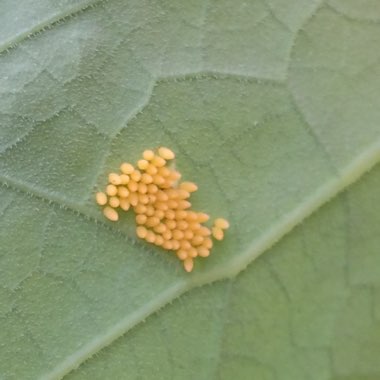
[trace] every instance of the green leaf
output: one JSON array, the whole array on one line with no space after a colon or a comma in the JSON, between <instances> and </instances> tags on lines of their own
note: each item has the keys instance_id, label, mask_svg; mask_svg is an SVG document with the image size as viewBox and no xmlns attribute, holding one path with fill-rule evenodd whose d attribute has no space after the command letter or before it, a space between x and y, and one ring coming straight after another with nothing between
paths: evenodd
<instances>
[{"instance_id":1,"label":"green leaf","mask_svg":"<svg viewBox=\"0 0 380 380\"><path fill-rule=\"evenodd\" d=\"M343 193L268 251L278 240L375 165L380 160L380 23L380 4L367 0L365 11L353 1L268 0L238 1L57 1L17 2L2 0L0 7L0 379L59 379L106 346L111 345L66 378L152 378L199 378L201 373L204 378L323 379L342 380L379 378L379 304L378 205L379 169L374 169L348 192ZM193 201L194 207L231 220L227 238L216 246L210 259L197 261L193 274L187 275L173 256L136 240L132 218L126 217L114 224L105 220L93 199L95 190L104 186L108 172L117 168L122 160L135 161L143 149L163 144L177 151L177 165L186 179L194 180L200 188ZM173 300L196 286L188 295ZM147 324L138 325L149 316Z\"/></svg>"}]
</instances>

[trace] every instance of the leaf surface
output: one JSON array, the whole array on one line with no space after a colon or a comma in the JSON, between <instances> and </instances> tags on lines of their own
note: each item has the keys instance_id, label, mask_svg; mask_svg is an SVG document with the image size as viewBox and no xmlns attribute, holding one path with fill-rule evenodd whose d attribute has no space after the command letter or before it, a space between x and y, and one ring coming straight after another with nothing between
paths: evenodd
<instances>
[{"instance_id":1,"label":"leaf surface","mask_svg":"<svg viewBox=\"0 0 380 380\"><path fill-rule=\"evenodd\" d=\"M26 0L15 6L9 1L0 2L0 184L0 342L0 379L58 379L192 287L224 280L188 296L197 319L205 297L219 303L221 309L231 310L226 294L236 292L237 311L246 300L244 289L255 279L249 273L259 270L265 281L255 283L257 288L248 309L267 292L278 292L270 275L254 263L243 274L239 272L312 213L376 164L380 157L379 57L380 26L376 21L380 8L369 0L372 11L370 18L351 2L287 1L190 1L178 4L169 1L39 2L33 11ZM197 262L194 273L187 275L173 257L135 239L133 218L126 216L118 224L107 223L93 201L94 191L104 186L107 173L126 160L135 161L143 149L163 144L177 151L177 165L187 179L197 182L200 189L193 199L194 207L229 219L232 225L226 240L216 246L210 259ZM308 307L315 300L338 299L336 310L344 307L346 287L333 277L330 296L328 287L313 292L325 274L315 273L315 284L303 298L308 315L299 317L310 321L318 311ZM238 343L222 322L208 351L217 358L225 349L220 337L225 336L235 353L251 344L258 332L237 335L248 340ZM378 279L373 263L377 261L376 250L363 241L358 241L358 251L369 253L362 259L352 256L356 269L364 265L366 269L354 275L357 282ZM336 315L330 309L317 320L322 332L315 337L328 346L333 341L324 324L331 325ZM283 276L294 277L298 267L293 267L288 247L276 268ZM220 371L227 379L236 364L231 360L222 371L218 363L204 362L211 377ZM310 361L316 360L319 343L308 342L307 331L300 333L298 345L310 345ZM180 301L168 309L168 319L192 320L191 312L182 319ZM277 317L289 311L291 299L279 296L279 309L274 311ZM330 249L336 261L343 260L342 250L333 236ZM342 216L341 223L331 225L332 234L340 234L349 219ZM315 255L324 262L317 236L312 227ZM264 356L288 343L283 335L277 348L269 341ZM352 291L353 306L361 310L359 293ZM376 182L366 181L368 194L373 195ZM353 370L332 372L346 377L358 373ZM279 361L296 360L295 350ZM289 372L289 378L302 378L302 372ZM133 371L143 371L149 368L139 364ZM271 375L263 364L262 377ZM140 350L149 352L147 339ZM153 366L157 358L153 352L149 364ZM270 326L259 328L263 337ZM160 332L153 327L156 338L161 339ZM241 370L253 371L248 363ZM317 217L321 229L328 228ZM298 282L300 292L304 270ZM293 239L299 242L299 229ZM158 317L165 318L166 308Z\"/></svg>"}]
</instances>

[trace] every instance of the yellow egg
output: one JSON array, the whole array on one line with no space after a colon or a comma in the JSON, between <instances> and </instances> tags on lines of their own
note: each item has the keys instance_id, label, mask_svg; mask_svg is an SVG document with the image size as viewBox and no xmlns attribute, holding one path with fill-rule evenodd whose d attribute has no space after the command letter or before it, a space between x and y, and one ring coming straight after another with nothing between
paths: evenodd
<instances>
[{"instance_id":1,"label":"yellow egg","mask_svg":"<svg viewBox=\"0 0 380 380\"><path fill-rule=\"evenodd\" d=\"M166 225L162 223L159 223L159 224L153 227L154 231L160 234L163 234L167 229Z\"/></svg>"},{"instance_id":2,"label":"yellow egg","mask_svg":"<svg viewBox=\"0 0 380 380\"><path fill-rule=\"evenodd\" d=\"M134 166L129 163L123 163L120 167L121 172L128 175L132 173L134 170Z\"/></svg>"},{"instance_id":3,"label":"yellow egg","mask_svg":"<svg viewBox=\"0 0 380 380\"><path fill-rule=\"evenodd\" d=\"M188 256L188 252L184 250L181 249L176 252L176 253L179 259L181 260L185 260Z\"/></svg>"},{"instance_id":4,"label":"yellow egg","mask_svg":"<svg viewBox=\"0 0 380 380\"><path fill-rule=\"evenodd\" d=\"M154 243L156 238L156 236L154 232L149 230L148 229L145 239L147 241L150 243Z\"/></svg>"},{"instance_id":5,"label":"yellow egg","mask_svg":"<svg viewBox=\"0 0 380 380\"><path fill-rule=\"evenodd\" d=\"M178 198L183 199L188 199L190 196L190 192L187 191L183 189L177 189L177 192Z\"/></svg>"},{"instance_id":6,"label":"yellow egg","mask_svg":"<svg viewBox=\"0 0 380 380\"><path fill-rule=\"evenodd\" d=\"M180 248L180 244L178 240L171 240L172 244L172 249L174 250L178 250Z\"/></svg>"},{"instance_id":7,"label":"yellow egg","mask_svg":"<svg viewBox=\"0 0 380 380\"><path fill-rule=\"evenodd\" d=\"M171 230L174 230L176 227L176 221L174 220L167 220L165 223L167 227Z\"/></svg>"},{"instance_id":8,"label":"yellow egg","mask_svg":"<svg viewBox=\"0 0 380 380\"><path fill-rule=\"evenodd\" d=\"M128 188L130 192L134 193L137 192L138 188L138 183L136 181L132 180L131 179L127 185Z\"/></svg>"},{"instance_id":9,"label":"yellow egg","mask_svg":"<svg viewBox=\"0 0 380 380\"><path fill-rule=\"evenodd\" d=\"M172 238L172 234L171 230L167 229L162 233L163 238L167 241L168 241Z\"/></svg>"},{"instance_id":10,"label":"yellow egg","mask_svg":"<svg viewBox=\"0 0 380 380\"><path fill-rule=\"evenodd\" d=\"M158 235L156 235L154 244L156 244L158 246L162 246L164 242L164 240L162 236Z\"/></svg>"},{"instance_id":11,"label":"yellow egg","mask_svg":"<svg viewBox=\"0 0 380 380\"><path fill-rule=\"evenodd\" d=\"M130 204L128 199L122 198L124 199L120 199L120 208L124 210L124 211L128 211L130 207Z\"/></svg>"},{"instance_id":12,"label":"yellow egg","mask_svg":"<svg viewBox=\"0 0 380 380\"><path fill-rule=\"evenodd\" d=\"M142 194L146 194L148 190L147 185L145 183L141 182L138 185L138 192Z\"/></svg>"},{"instance_id":13,"label":"yellow egg","mask_svg":"<svg viewBox=\"0 0 380 380\"><path fill-rule=\"evenodd\" d=\"M155 211L155 208L153 206L149 205L147 205L146 211L146 215L149 216L150 216L154 215Z\"/></svg>"},{"instance_id":14,"label":"yellow egg","mask_svg":"<svg viewBox=\"0 0 380 380\"><path fill-rule=\"evenodd\" d=\"M119 216L116 210L108 206L103 209L103 213L105 217L112 221L117 221L119 218Z\"/></svg>"},{"instance_id":15,"label":"yellow egg","mask_svg":"<svg viewBox=\"0 0 380 380\"><path fill-rule=\"evenodd\" d=\"M153 176L153 175L157 174L158 170L157 167L152 164L149 164L147 168L145 169L146 173Z\"/></svg>"},{"instance_id":16,"label":"yellow egg","mask_svg":"<svg viewBox=\"0 0 380 380\"><path fill-rule=\"evenodd\" d=\"M165 178L170 176L171 171L168 167L164 166L159 168L158 169L158 174L163 177Z\"/></svg>"},{"instance_id":17,"label":"yellow egg","mask_svg":"<svg viewBox=\"0 0 380 380\"><path fill-rule=\"evenodd\" d=\"M114 196L109 198L109 202L108 202L111 207L115 208L119 207L120 203L120 199L118 197Z\"/></svg>"},{"instance_id":18,"label":"yellow egg","mask_svg":"<svg viewBox=\"0 0 380 380\"><path fill-rule=\"evenodd\" d=\"M121 184L124 185L128 183L130 179L129 175L125 174L121 174L120 176Z\"/></svg>"},{"instance_id":19,"label":"yellow egg","mask_svg":"<svg viewBox=\"0 0 380 380\"><path fill-rule=\"evenodd\" d=\"M119 175L115 173L110 173L108 177L109 182L114 185L120 185L121 183L121 179Z\"/></svg>"},{"instance_id":20,"label":"yellow egg","mask_svg":"<svg viewBox=\"0 0 380 380\"><path fill-rule=\"evenodd\" d=\"M208 249L211 249L213 245L213 243L211 239L209 238L205 238L203 244L202 242L202 246Z\"/></svg>"},{"instance_id":21,"label":"yellow egg","mask_svg":"<svg viewBox=\"0 0 380 380\"><path fill-rule=\"evenodd\" d=\"M156 202L155 206L156 208L164 211L168 210L168 206L167 203L163 202Z\"/></svg>"},{"instance_id":22,"label":"yellow egg","mask_svg":"<svg viewBox=\"0 0 380 380\"><path fill-rule=\"evenodd\" d=\"M175 216L177 220L183 219L187 219L188 212L185 210L176 210L175 212Z\"/></svg>"},{"instance_id":23,"label":"yellow egg","mask_svg":"<svg viewBox=\"0 0 380 380\"><path fill-rule=\"evenodd\" d=\"M136 229L136 233L139 238L144 239L147 235L148 230L143 226L138 226Z\"/></svg>"},{"instance_id":24,"label":"yellow egg","mask_svg":"<svg viewBox=\"0 0 380 380\"><path fill-rule=\"evenodd\" d=\"M197 246L202 244L204 240L204 237L200 235L195 235L192 240L192 245Z\"/></svg>"},{"instance_id":25,"label":"yellow egg","mask_svg":"<svg viewBox=\"0 0 380 380\"><path fill-rule=\"evenodd\" d=\"M169 197L168 196L164 191L160 190L159 190L156 195L157 196L157 200L164 202L166 202L167 201Z\"/></svg>"},{"instance_id":26,"label":"yellow egg","mask_svg":"<svg viewBox=\"0 0 380 380\"><path fill-rule=\"evenodd\" d=\"M167 201L168 208L171 210L177 209L179 205L177 201L173 199L171 199Z\"/></svg>"},{"instance_id":27,"label":"yellow egg","mask_svg":"<svg viewBox=\"0 0 380 380\"><path fill-rule=\"evenodd\" d=\"M107 195L111 196L115 196L117 193L117 187L114 185L111 184L106 187L106 191Z\"/></svg>"},{"instance_id":28,"label":"yellow egg","mask_svg":"<svg viewBox=\"0 0 380 380\"><path fill-rule=\"evenodd\" d=\"M189 241L193 239L194 235L193 231L189 230L191 229L188 229L184 230L184 239L189 240Z\"/></svg>"},{"instance_id":29,"label":"yellow egg","mask_svg":"<svg viewBox=\"0 0 380 380\"><path fill-rule=\"evenodd\" d=\"M135 193L130 193L128 199L130 203L133 207L137 206L138 202L138 195L134 192Z\"/></svg>"},{"instance_id":30,"label":"yellow egg","mask_svg":"<svg viewBox=\"0 0 380 380\"><path fill-rule=\"evenodd\" d=\"M171 241L167 240L165 240L162 246L164 246L162 247L168 250L172 250L173 249L173 245Z\"/></svg>"},{"instance_id":31,"label":"yellow egg","mask_svg":"<svg viewBox=\"0 0 380 380\"><path fill-rule=\"evenodd\" d=\"M162 210L155 210L155 212L154 216L155 216L161 220L162 219L165 217L165 212Z\"/></svg>"},{"instance_id":32,"label":"yellow egg","mask_svg":"<svg viewBox=\"0 0 380 380\"><path fill-rule=\"evenodd\" d=\"M204 247L199 247L197 251L198 251L198 255L201 257L208 257L210 254L210 250Z\"/></svg>"},{"instance_id":33,"label":"yellow egg","mask_svg":"<svg viewBox=\"0 0 380 380\"><path fill-rule=\"evenodd\" d=\"M142 204L138 204L134 209L137 214L145 214L147 209L147 207L146 206Z\"/></svg>"},{"instance_id":34,"label":"yellow egg","mask_svg":"<svg viewBox=\"0 0 380 380\"><path fill-rule=\"evenodd\" d=\"M223 230L228 229L230 225L229 226L229 222L226 219L222 218L216 218L214 222L215 227L217 227Z\"/></svg>"},{"instance_id":35,"label":"yellow egg","mask_svg":"<svg viewBox=\"0 0 380 380\"><path fill-rule=\"evenodd\" d=\"M183 231L182 231L178 229L174 229L172 233L172 235L173 239L178 240L180 240L184 238L184 234Z\"/></svg>"},{"instance_id":36,"label":"yellow egg","mask_svg":"<svg viewBox=\"0 0 380 380\"><path fill-rule=\"evenodd\" d=\"M157 168L162 167L166 164L166 160L159 156L155 156L152 160L153 161L151 161L153 165L157 167Z\"/></svg>"},{"instance_id":37,"label":"yellow egg","mask_svg":"<svg viewBox=\"0 0 380 380\"><path fill-rule=\"evenodd\" d=\"M197 220L199 223L203 223L208 221L210 218L211 217L207 214L202 212L199 212L197 215Z\"/></svg>"},{"instance_id":38,"label":"yellow egg","mask_svg":"<svg viewBox=\"0 0 380 380\"><path fill-rule=\"evenodd\" d=\"M180 188L190 193L194 192L198 190L198 186L195 184L191 182L183 182L179 184Z\"/></svg>"},{"instance_id":39,"label":"yellow egg","mask_svg":"<svg viewBox=\"0 0 380 380\"><path fill-rule=\"evenodd\" d=\"M198 233L202 236L209 236L211 235L211 231L208 227L204 226L201 226L199 229Z\"/></svg>"},{"instance_id":40,"label":"yellow egg","mask_svg":"<svg viewBox=\"0 0 380 380\"><path fill-rule=\"evenodd\" d=\"M140 170L146 170L148 168L149 164L150 163L146 160L142 159L137 162L137 165Z\"/></svg>"},{"instance_id":41,"label":"yellow egg","mask_svg":"<svg viewBox=\"0 0 380 380\"><path fill-rule=\"evenodd\" d=\"M146 173L143 173L141 177L141 181L145 184L151 184L153 182L153 178L150 174Z\"/></svg>"},{"instance_id":42,"label":"yellow egg","mask_svg":"<svg viewBox=\"0 0 380 380\"><path fill-rule=\"evenodd\" d=\"M140 171L136 169L136 170L133 171L130 175L130 177L133 181L138 182L140 181L141 177L142 176Z\"/></svg>"},{"instance_id":43,"label":"yellow egg","mask_svg":"<svg viewBox=\"0 0 380 380\"><path fill-rule=\"evenodd\" d=\"M155 155L153 151L151 150L145 150L143 153L143 158L148 161L152 160L153 159Z\"/></svg>"},{"instance_id":44,"label":"yellow egg","mask_svg":"<svg viewBox=\"0 0 380 380\"><path fill-rule=\"evenodd\" d=\"M191 272L193 269L193 264L194 266L193 259L191 258L186 258L183 262L184 267L187 272Z\"/></svg>"},{"instance_id":45,"label":"yellow egg","mask_svg":"<svg viewBox=\"0 0 380 380\"><path fill-rule=\"evenodd\" d=\"M160 220L159 218L155 216L152 216L147 219L146 224L149 227L153 227L159 224L160 224Z\"/></svg>"},{"instance_id":46,"label":"yellow egg","mask_svg":"<svg viewBox=\"0 0 380 380\"><path fill-rule=\"evenodd\" d=\"M184 220L181 220L177 221L177 227L179 230L183 230L185 231L187 230L192 231L190 230L189 230L189 226L188 222L187 222Z\"/></svg>"},{"instance_id":47,"label":"yellow egg","mask_svg":"<svg viewBox=\"0 0 380 380\"><path fill-rule=\"evenodd\" d=\"M143 214L138 214L135 219L136 219L136 223L140 225L145 225L147 220L147 216Z\"/></svg>"},{"instance_id":48,"label":"yellow egg","mask_svg":"<svg viewBox=\"0 0 380 380\"><path fill-rule=\"evenodd\" d=\"M156 194L158 192L158 188L157 185L156 185L152 183L147 186L148 190L148 193L152 194Z\"/></svg>"},{"instance_id":49,"label":"yellow egg","mask_svg":"<svg viewBox=\"0 0 380 380\"><path fill-rule=\"evenodd\" d=\"M159 187L163 185L165 182L165 180L161 175L157 174L153 176L153 183L159 186Z\"/></svg>"},{"instance_id":50,"label":"yellow egg","mask_svg":"<svg viewBox=\"0 0 380 380\"><path fill-rule=\"evenodd\" d=\"M193 258L197 257L198 256L198 252L196 248L192 247L188 250L188 255Z\"/></svg>"},{"instance_id":51,"label":"yellow egg","mask_svg":"<svg viewBox=\"0 0 380 380\"><path fill-rule=\"evenodd\" d=\"M215 239L221 241L219 240L223 240L224 236L223 230L221 228L217 227L213 227L212 230L212 234Z\"/></svg>"},{"instance_id":52,"label":"yellow egg","mask_svg":"<svg viewBox=\"0 0 380 380\"><path fill-rule=\"evenodd\" d=\"M173 151L168 148L164 147L160 147L158 150L158 154L164 159L167 160L171 160L175 158L175 155Z\"/></svg>"},{"instance_id":53,"label":"yellow egg","mask_svg":"<svg viewBox=\"0 0 380 380\"><path fill-rule=\"evenodd\" d=\"M129 190L124 186L119 186L117 192L118 196L124 198L128 197L129 193Z\"/></svg>"},{"instance_id":54,"label":"yellow egg","mask_svg":"<svg viewBox=\"0 0 380 380\"><path fill-rule=\"evenodd\" d=\"M106 204L107 202L107 196L106 194L102 192L98 192L97 194L96 192L96 200L97 204L98 204L102 206Z\"/></svg>"},{"instance_id":55,"label":"yellow egg","mask_svg":"<svg viewBox=\"0 0 380 380\"><path fill-rule=\"evenodd\" d=\"M179 200L178 203L178 208L181 209L187 209L191 207L191 203L189 201L183 200Z\"/></svg>"},{"instance_id":56,"label":"yellow egg","mask_svg":"<svg viewBox=\"0 0 380 380\"><path fill-rule=\"evenodd\" d=\"M191 247L191 243L190 245L189 241L185 240L181 240L180 243L180 245L181 249L186 250L186 251L190 249Z\"/></svg>"},{"instance_id":57,"label":"yellow egg","mask_svg":"<svg viewBox=\"0 0 380 380\"><path fill-rule=\"evenodd\" d=\"M147 194L143 194L139 193L138 195L138 199L139 203L143 204L145 205L149 203L149 196Z\"/></svg>"}]
</instances>

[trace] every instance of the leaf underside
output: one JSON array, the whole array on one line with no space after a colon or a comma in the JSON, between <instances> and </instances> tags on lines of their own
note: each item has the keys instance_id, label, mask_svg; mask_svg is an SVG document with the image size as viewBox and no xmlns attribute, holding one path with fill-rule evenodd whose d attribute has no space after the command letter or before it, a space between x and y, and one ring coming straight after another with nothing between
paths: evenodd
<instances>
[{"instance_id":1,"label":"leaf underside","mask_svg":"<svg viewBox=\"0 0 380 380\"><path fill-rule=\"evenodd\" d=\"M380 4L375 0L366 0L360 6L353 0L187 1L33 1L33 7L25 0L15 4L10 0L1 0L0 11L0 379L206 379L231 378L339 380L374 380L380 378L380 271L379 240L380 130ZM117 169L122 160L136 161L143 149L165 144L177 152L176 164L186 179L195 181L200 189L193 198L194 208L231 220L227 238L215 247L210 258L197 261L193 274L185 274L174 256L136 240L133 219L127 215L115 224L106 221L93 201L94 191L104 186L107 172Z\"/></svg>"}]
</instances>

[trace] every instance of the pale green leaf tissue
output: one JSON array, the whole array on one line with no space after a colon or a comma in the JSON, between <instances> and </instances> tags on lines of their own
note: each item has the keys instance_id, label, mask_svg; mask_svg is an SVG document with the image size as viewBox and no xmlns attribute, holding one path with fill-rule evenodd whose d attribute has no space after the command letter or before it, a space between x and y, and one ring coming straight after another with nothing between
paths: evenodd
<instances>
[{"instance_id":1,"label":"pale green leaf tissue","mask_svg":"<svg viewBox=\"0 0 380 380\"><path fill-rule=\"evenodd\" d=\"M380 171L380 157L380 2L373 0L358 2L351 0L200 0L180 1L0 0L0 380L56 379L77 380L103 379L132 380L142 379L376 380L380 379ZM116 169L122 160L136 160L143 149L166 144L177 152L177 164L186 179L197 181L200 190L193 197L194 207L230 219L231 227L224 241L215 245L211 258L197 260L193 274L185 274L180 263L170 254L135 239L133 218L124 215L118 223L107 222L93 200L95 190L105 185L107 172Z\"/></svg>"}]
</instances>

